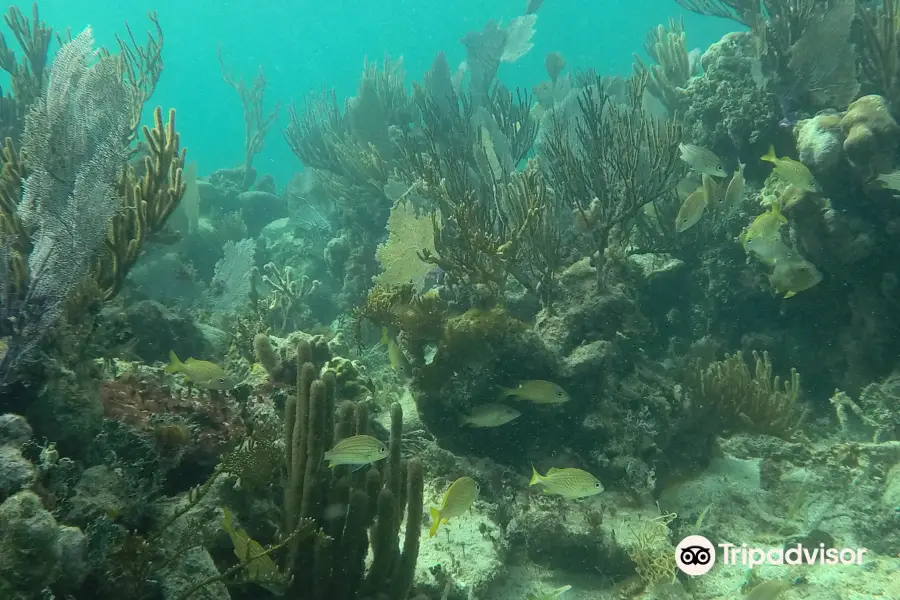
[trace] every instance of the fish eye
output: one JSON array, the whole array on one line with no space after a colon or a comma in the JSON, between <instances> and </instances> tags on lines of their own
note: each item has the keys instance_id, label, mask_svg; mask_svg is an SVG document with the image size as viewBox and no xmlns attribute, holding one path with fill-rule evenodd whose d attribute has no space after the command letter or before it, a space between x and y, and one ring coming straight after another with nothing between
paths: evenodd
<instances>
[{"instance_id":1,"label":"fish eye","mask_svg":"<svg viewBox=\"0 0 900 600\"><path fill-rule=\"evenodd\" d=\"M593 487L599 489L601 486L600 482L596 482Z\"/></svg>"},{"instance_id":2,"label":"fish eye","mask_svg":"<svg viewBox=\"0 0 900 600\"><path fill-rule=\"evenodd\" d=\"M387 451L385 446L383 444L381 447L380 445L380 450L379 450L381 453L385 453Z\"/></svg>"},{"instance_id":3,"label":"fish eye","mask_svg":"<svg viewBox=\"0 0 900 600\"><path fill-rule=\"evenodd\" d=\"M226 382L225 378L219 378L218 383L224 385Z\"/></svg>"}]
</instances>

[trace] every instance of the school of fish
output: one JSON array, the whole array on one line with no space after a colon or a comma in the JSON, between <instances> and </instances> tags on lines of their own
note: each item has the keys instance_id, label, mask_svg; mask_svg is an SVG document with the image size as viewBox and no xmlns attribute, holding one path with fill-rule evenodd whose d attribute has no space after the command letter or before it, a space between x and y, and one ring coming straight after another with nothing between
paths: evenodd
<instances>
[{"instance_id":1,"label":"school of fish","mask_svg":"<svg viewBox=\"0 0 900 600\"><path fill-rule=\"evenodd\" d=\"M773 146L760 159L774 165L774 174L787 185L778 202L770 206L767 211L759 215L746 227L738 238L746 253L771 269L767 274L772 290L785 298L790 298L819 284L824 279L818 268L785 242L780 229L789 222L780 211L783 206L789 207L806 193L818 193L820 186L811 172L803 163L788 157L777 157ZM727 177L723 161L712 151L695 145L680 144L681 158L701 179L684 199L675 218L675 232L681 234L692 228L708 213L714 214L718 220L727 220L736 215L745 197L746 181L744 175L745 164L739 163L723 193L713 177ZM875 181L885 188L900 191L900 171L879 176Z\"/></svg>"}]
</instances>

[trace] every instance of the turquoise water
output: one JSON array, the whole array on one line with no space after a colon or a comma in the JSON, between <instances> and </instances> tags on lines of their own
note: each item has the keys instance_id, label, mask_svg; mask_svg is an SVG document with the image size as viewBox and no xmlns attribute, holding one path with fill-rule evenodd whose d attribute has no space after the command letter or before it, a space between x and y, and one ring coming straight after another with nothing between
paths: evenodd
<instances>
[{"instance_id":1,"label":"turquoise water","mask_svg":"<svg viewBox=\"0 0 900 600\"><path fill-rule=\"evenodd\" d=\"M165 70L154 98L148 104L177 108L182 139L203 176L216 169L243 161L243 125L239 98L222 79L216 51L220 43L230 68L250 81L262 65L269 83L267 100L270 107L276 100L284 105L322 87L334 88L339 98L353 95L365 59L403 56L408 82L419 80L437 52L443 50L454 67L464 59L464 48L458 41L469 30L479 30L491 19L508 21L522 13L525 0L451 0L333 0L326 2L307 0L135 0L130 2L46 0L40 3L41 18L50 26L69 25L74 32L90 24L99 43L114 44L114 34L124 34L124 22L129 21L136 35L144 35L147 11L156 10L165 35ZM547 0L540 9L533 50L517 63L502 65L499 75L508 86L531 86L544 78L543 58L548 51L561 51L571 69L593 68L603 74L630 74L633 52L640 51L647 30L683 12L673 0L605 0L599 3L582 0ZM260 172L273 174L281 188L299 164L281 138L280 130L286 122L286 111L282 110L278 126L271 131L264 150L253 163ZM706 47L736 25L687 13L685 17L689 47ZM31 2L16 2L28 15Z\"/></svg>"}]
</instances>

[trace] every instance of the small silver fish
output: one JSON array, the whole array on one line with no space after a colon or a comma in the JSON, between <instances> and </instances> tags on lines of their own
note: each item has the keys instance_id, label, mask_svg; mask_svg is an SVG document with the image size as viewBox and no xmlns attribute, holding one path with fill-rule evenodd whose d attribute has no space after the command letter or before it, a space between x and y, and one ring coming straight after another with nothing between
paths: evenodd
<instances>
[{"instance_id":1,"label":"small silver fish","mask_svg":"<svg viewBox=\"0 0 900 600\"><path fill-rule=\"evenodd\" d=\"M693 169L699 173L719 177L724 177L728 175L720 158L711 151L705 148L691 144L686 144L682 143L678 145L681 153L681 159L685 162Z\"/></svg>"},{"instance_id":2,"label":"small silver fish","mask_svg":"<svg viewBox=\"0 0 900 600\"><path fill-rule=\"evenodd\" d=\"M572 585L565 585L563 586L545 593L529 593L526 598L526 600L554 600L558 598L563 594L571 589Z\"/></svg>"},{"instance_id":3,"label":"small silver fish","mask_svg":"<svg viewBox=\"0 0 900 600\"><path fill-rule=\"evenodd\" d=\"M690 194L681 206L677 215L675 225L676 232L680 233L685 231L694 226L702 217L707 205L706 192L701 184L691 195Z\"/></svg>"},{"instance_id":4,"label":"small silver fish","mask_svg":"<svg viewBox=\"0 0 900 600\"><path fill-rule=\"evenodd\" d=\"M745 600L775 600L780 596L782 592L791 587L787 582L774 580L770 580L759 584L745 594Z\"/></svg>"},{"instance_id":5,"label":"small silver fish","mask_svg":"<svg viewBox=\"0 0 900 600\"><path fill-rule=\"evenodd\" d=\"M899 170L886 174L881 174L875 179L885 188L896 191L900 191L900 170Z\"/></svg>"},{"instance_id":6,"label":"small silver fish","mask_svg":"<svg viewBox=\"0 0 900 600\"><path fill-rule=\"evenodd\" d=\"M521 416L521 412L503 404L491 403L486 404L474 407L469 413L461 418L461 424L477 428L485 428L496 427L507 423Z\"/></svg>"},{"instance_id":7,"label":"small silver fish","mask_svg":"<svg viewBox=\"0 0 900 600\"><path fill-rule=\"evenodd\" d=\"M719 213L725 217L729 217L735 213L739 207L744 197L745 184L744 171L745 163L739 163L739 167L734 173L731 180L728 185L722 201L719 205Z\"/></svg>"},{"instance_id":8,"label":"small silver fish","mask_svg":"<svg viewBox=\"0 0 900 600\"><path fill-rule=\"evenodd\" d=\"M539 404L556 404L565 403L570 400L569 394L562 388L558 385L552 382L544 380L529 380L520 382L515 388L501 388L501 397L511 397Z\"/></svg>"}]
</instances>

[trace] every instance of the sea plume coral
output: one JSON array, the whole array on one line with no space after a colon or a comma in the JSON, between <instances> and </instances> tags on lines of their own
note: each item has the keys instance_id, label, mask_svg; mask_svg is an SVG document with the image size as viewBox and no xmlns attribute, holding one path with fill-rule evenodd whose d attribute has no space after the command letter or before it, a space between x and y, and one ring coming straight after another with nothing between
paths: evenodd
<instances>
[{"instance_id":1,"label":"sea plume coral","mask_svg":"<svg viewBox=\"0 0 900 600\"><path fill-rule=\"evenodd\" d=\"M685 370L683 385L688 398L687 411L690 417L717 434L726 434L740 432L753 432L789 437L801 422L804 413L799 408L800 380L797 371L792 368L789 381L774 377L768 353L753 353L753 369L749 368L740 351L720 361L716 361L704 367L701 362L696 361Z\"/></svg>"}]
</instances>

